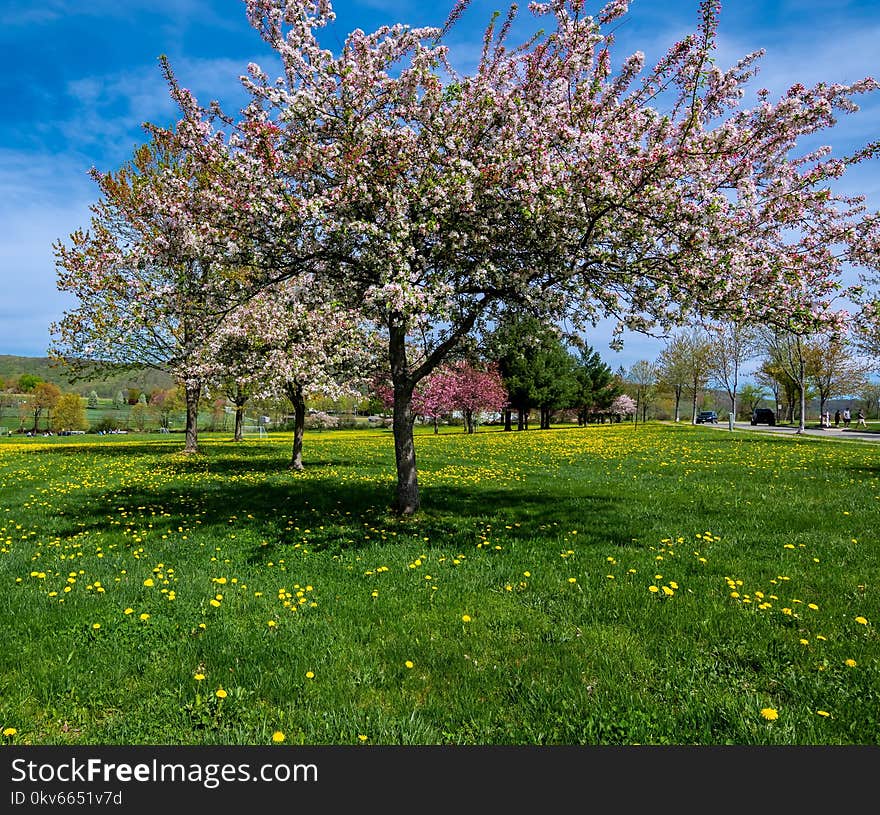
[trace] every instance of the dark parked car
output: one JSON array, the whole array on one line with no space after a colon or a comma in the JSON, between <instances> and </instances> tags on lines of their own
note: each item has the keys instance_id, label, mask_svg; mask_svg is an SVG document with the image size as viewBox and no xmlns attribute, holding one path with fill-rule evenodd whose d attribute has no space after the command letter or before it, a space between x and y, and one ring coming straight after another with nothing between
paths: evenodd
<instances>
[{"instance_id":1,"label":"dark parked car","mask_svg":"<svg viewBox=\"0 0 880 815\"><path fill-rule=\"evenodd\" d=\"M706 423L718 424L718 416L716 411L702 411L697 415L696 422L697 424Z\"/></svg>"},{"instance_id":2,"label":"dark parked car","mask_svg":"<svg viewBox=\"0 0 880 815\"><path fill-rule=\"evenodd\" d=\"M775 427L776 421L775 411L765 408L759 408L753 411L750 423L752 426L760 424L766 424Z\"/></svg>"}]
</instances>

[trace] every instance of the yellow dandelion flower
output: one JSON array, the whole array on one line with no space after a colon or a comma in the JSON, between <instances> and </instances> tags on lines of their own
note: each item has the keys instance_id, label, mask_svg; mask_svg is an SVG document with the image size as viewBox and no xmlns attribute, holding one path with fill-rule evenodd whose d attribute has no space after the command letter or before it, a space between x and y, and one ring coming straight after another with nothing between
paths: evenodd
<instances>
[{"instance_id":1,"label":"yellow dandelion flower","mask_svg":"<svg viewBox=\"0 0 880 815\"><path fill-rule=\"evenodd\" d=\"M468 623L472 620L471 616L467 614L463 614L461 618L462 622L467 623Z\"/></svg>"},{"instance_id":2,"label":"yellow dandelion flower","mask_svg":"<svg viewBox=\"0 0 880 815\"><path fill-rule=\"evenodd\" d=\"M8 737L14 736L18 732L16 728L12 727L8 727L3 730L3 736Z\"/></svg>"},{"instance_id":3,"label":"yellow dandelion flower","mask_svg":"<svg viewBox=\"0 0 880 815\"><path fill-rule=\"evenodd\" d=\"M225 699L228 695L227 691L220 687L215 692L216 697L220 699Z\"/></svg>"},{"instance_id":4,"label":"yellow dandelion flower","mask_svg":"<svg viewBox=\"0 0 880 815\"><path fill-rule=\"evenodd\" d=\"M194 679L197 681L203 681L205 678L205 674L200 672L194 674Z\"/></svg>"},{"instance_id":5,"label":"yellow dandelion flower","mask_svg":"<svg viewBox=\"0 0 880 815\"><path fill-rule=\"evenodd\" d=\"M806 639L802 638L798 641L803 645L808 645L809 643L810 642Z\"/></svg>"},{"instance_id":6,"label":"yellow dandelion flower","mask_svg":"<svg viewBox=\"0 0 880 815\"><path fill-rule=\"evenodd\" d=\"M359 734L358 737L359 741L363 742L367 742L368 736L363 734Z\"/></svg>"},{"instance_id":7,"label":"yellow dandelion flower","mask_svg":"<svg viewBox=\"0 0 880 815\"><path fill-rule=\"evenodd\" d=\"M405 668L410 669L414 667L414 663L410 660L406 660L405 663Z\"/></svg>"},{"instance_id":8,"label":"yellow dandelion flower","mask_svg":"<svg viewBox=\"0 0 880 815\"><path fill-rule=\"evenodd\" d=\"M268 620L270 621L267 621L267 626L271 628L276 626L277 625L276 621L272 620Z\"/></svg>"},{"instance_id":9,"label":"yellow dandelion flower","mask_svg":"<svg viewBox=\"0 0 880 815\"><path fill-rule=\"evenodd\" d=\"M858 616L854 618L856 622L862 625L867 625L868 623L867 619L862 616Z\"/></svg>"},{"instance_id":10,"label":"yellow dandelion flower","mask_svg":"<svg viewBox=\"0 0 880 815\"><path fill-rule=\"evenodd\" d=\"M779 715L776 709L768 707L761 709L760 713L762 717L769 721L773 721L777 719Z\"/></svg>"},{"instance_id":11,"label":"yellow dandelion flower","mask_svg":"<svg viewBox=\"0 0 880 815\"><path fill-rule=\"evenodd\" d=\"M148 578L143 581L143 585L147 587L150 587L154 586L154 582L152 578Z\"/></svg>"},{"instance_id":12,"label":"yellow dandelion flower","mask_svg":"<svg viewBox=\"0 0 880 815\"><path fill-rule=\"evenodd\" d=\"M123 613L126 615L128 615L132 614L134 610L131 608L129 607L125 609Z\"/></svg>"},{"instance_id":13,"label":"yellow dandelion flower","mask_svg":"<svg viewBox=\"0 0 880 815\"><path fill-rule=\"evenodd\" d=\"M91 627L95 630L97 630L101 628L101 624L99 623L94 623Z\"/></svg>"},{"instance_id":14,"label":"yellow dandelion flower","mask_svg":"<svg viewBox=\"0 0 880 815\"><path fill-rule=\"evenodd\" d=\"M855 667L857 664L856 660L849 658L845 660L845 665L849 667Z\"/></svg>"},{"instance_id":15,"label":"yellow dandelion flower","mask_svg":"<svg viewBox=\"0 0 880 815\"><path fill-rule=\"evenodd\" d=\"M814 603L809 603L808 606L811 610L818 610L818 605Z\"/></svg>"},{"instance_id":16,"label":"yellow dandelion flower","mask_svg":"<svg viewBox=\"0 0 880 815\"><path fill-rule=\"evenodd\" d=\"M272 735L272 741L275 743L281 743L286 739L285 734L281 731L275 731Z\"/></svg>"},{"instance_id":17,"label":"yellow dandelion flower","mask_svg":"<svg viewBox=\"0 0 880 815\"><path fill-rule=\"evenodd\" d=\"M816 712L818 716L825 717L825 718L830 717L831 714L827 711L823 710L817 710Z\"/></svg>"},{"instance_id":18,"label":"yellow dandelion flower","mask_svg":"<svg viewBox=\"0 0 880 815\"><path fill-rule=\"evenodd\" d=\"M140 620L145 621L149 619L151 614L147 613L142 613L139 617Z\"/></svg>"},{"instance_id":19,"label":"yellow dandelion flower","mask_svg":"<svg viewBox=\"0 0 880 815\"><path fill-rule=\"evenodd\" d=\"M653 593L657 593L660 589L655 585L650 585L648 588L649 591Z\"/></svg>"},{"instance_id":20,"label":"yellow dandelion flower","mask_svg":"<svg viewBox=\"0 0 880 815\"><path fill-rule=\"evenodd\" d=\"M577 582L576 579L577 578L571 577L567 579L570 584L573 584Z\"/></svg>"},{"instance_id":21,"label":"yellow dandelion flower","mask_svg":"<svg viewBox=\"0 0 880 815\"><path fill-rule=\"evenodd\" d=\"M307 679L312 679L315 677L315 673L313 671L309 670L310 671L307 671L305 675Z\"/></svg>"}]
</instances>

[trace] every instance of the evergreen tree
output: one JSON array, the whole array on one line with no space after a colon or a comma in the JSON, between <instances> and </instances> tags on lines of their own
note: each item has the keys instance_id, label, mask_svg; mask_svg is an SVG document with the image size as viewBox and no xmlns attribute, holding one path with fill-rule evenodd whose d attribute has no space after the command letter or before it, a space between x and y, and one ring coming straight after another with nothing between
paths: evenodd
<instances>
[{"instance_id":1,"label":"evergreen tree","mask_svg":"<svg viewBox=\"0 0 880 815\"><path fill-rule=\"evenodd\" d=\"M585 345L578 350L575 359L575 373L576 385L572 406L576 408L579 426L587 424L590 416L608 414L615 398L623 392L619 382L611 369L591 346Z\"/></svg>"}]
</instances>

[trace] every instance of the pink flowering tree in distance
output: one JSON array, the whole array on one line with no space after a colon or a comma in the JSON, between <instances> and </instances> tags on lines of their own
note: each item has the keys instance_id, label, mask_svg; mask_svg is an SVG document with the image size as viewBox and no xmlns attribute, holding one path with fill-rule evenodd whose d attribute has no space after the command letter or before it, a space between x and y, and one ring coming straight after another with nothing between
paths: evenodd
<instances>
[{"instance_id":1,"label":"pink flowering tree in distance","mask_svg":"<svg viewBox=\"0 0 880 815\"><path fill-rule=\"evenodd\" d=\"M637 406L635 401L629 396L625 394L621 394L615 398L608 411L619 420L624 417L634 416L637 411Z\"/></svg>"},{"instance_id":2,"label":"pink flowering tree in distance","mask_svg":"<svg viewBox=\"0 0 880 815\"><path fill-rule=\"evenodd\" d=\"M454 410L461 412L464 420L464 428L467 433L475 433L477 418L484 413L500 413L508 403L508 395L496 365L491 365L484 369L477 368L464 361L459 361L450 365L446 370L446 386L448 390L448 402Z\"/></svg>"},{"instance_id":3,"label":"pink flowering tree in distance","mask_svg":"<svg viewBox=\"0 0 880 815\"><path fill-rule=\"evenodd\" d=\"M477 367L463 360L459 360L436 369L419 382L414 389L412 400L413 415L433 421L435 435L439 430L439 419L454 412L461 412L465 433L475 433L477 417L482 413L499 413L507 405L508 395L496 365ZM384 382L374 386L374 391L388 408L394 408L394 390L391 384Z\"/></svg>"},{"instance_id":4,"label":"pink flowering tree in distance","mask_svg":"<svg viewBox=\"0 0 880 815\"><path fill-rule=\"evenodd\" d=\"M252 63L243 82L252 99L237 120L199 106L189 94L171 85L194 137L186 148L205 157L198 183L213 183L212 204L225 209L226 256L248 271L250 287L311 272L384 334L392 389L398 513L411 515L420 507L413 429L415 388L481 323L511 304L585 328L608 315L635 331L663 330L697 317L767 323L800 333L843 321L845 315L836 306L843 266L853 261L853 246L877 241L878 220L865 214L863 199L835 194L831 188L849 166L877 154L877 143L838 158L827 147L804 153L797 143L835 125L837 115L858 110L854 98L879 87L872 77L850 84L794 85L776 102L761 88L754 107L743 107L744 90L757 74L759 51L724 69L715 63L719 2L702 2L695 32L674 43L655 65L647 67L640 51L615 61L613 31L627 11L627 2L614 0L592 14L582 0L557 0L528 7L545 28L524 42L509 42L516 6L500 26L490 21L477 67L469 74L458 73L444 38L468 5L459 1L443 29L396 26L350 33L334 52L324 31L336 18L329 0L246 0L248 20L276 53L284 69L276 80ZM191 239L218 252L212 225ZM407 352L417 339L421 352L415 359ZM213 156L220 143L227 151L224 161Z\"/></svg>"}]
</instances>

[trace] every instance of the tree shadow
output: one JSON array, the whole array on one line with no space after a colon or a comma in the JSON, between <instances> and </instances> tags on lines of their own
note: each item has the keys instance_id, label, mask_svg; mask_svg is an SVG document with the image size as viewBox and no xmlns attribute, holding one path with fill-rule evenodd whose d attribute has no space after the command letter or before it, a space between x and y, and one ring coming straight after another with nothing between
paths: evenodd
<instances>
[{"instance_id":1,"label":"tree shadow","mask_svg":"<svg viewBox=\"0 0 880 815\"><path fill-rule=\"evenodd\" d=\"M198 519L198 533L225 535L242 524L257 525L261 541L245 557L252 563L274 560L305 540L310 551L336 552L353 551L373 546L378 542L417 542L420 547L472 548L485 537L502 532L506 544L542 545L571 529L579 528L578 545L630 545L637 532L623 512L619 500L607 495L580 495L575 503L554 492L538 492L527 487L495 488L446 485L422 487L422 511L413 517L400 517L390 509L394 495L393 482L383 485L301 478L292 472L288 481L253 484L232 481L207 481L203 487L169 482L168 486L150 487L127 486L94 494L84 501L81 493L56 515L52 533L59 536L91 532L118 535L122 507L130 520L134 517L160 518L161 527L193 529L193 521ZM258 474L285 469L285 462L253 462L243 470ZM237 462L230 462L229 474L242 472ZM325 466L341 466L335 460Z\"/></svg>"}]
</instances>

